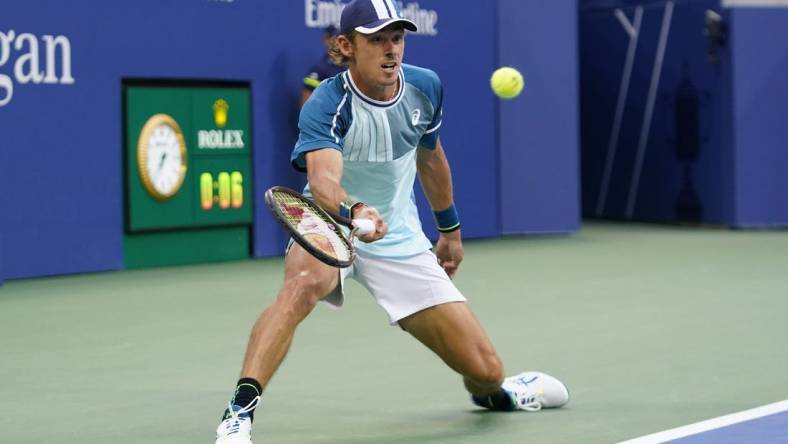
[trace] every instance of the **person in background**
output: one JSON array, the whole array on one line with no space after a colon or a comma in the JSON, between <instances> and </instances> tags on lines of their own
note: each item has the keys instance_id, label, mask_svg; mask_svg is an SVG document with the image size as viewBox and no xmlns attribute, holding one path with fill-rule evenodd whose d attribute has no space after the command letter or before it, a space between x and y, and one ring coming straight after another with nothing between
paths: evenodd
<instances>
[{"instance_id":1,"label":"person in background","mask_svg":"<svg viewBox=\"0 0 788 444\"><path fill-rule=\"evenodd\" d=\"M336 27L330 25L324 29L322 40L326 50L320 60L310 67L308 72L305 76L303 82L303 87L299 104L299 110L315 89L323 80L333 77L346 69L344 65L335 64L329 54L329 50L332 46L338 32Z\"/></svg>"}]
</instances>

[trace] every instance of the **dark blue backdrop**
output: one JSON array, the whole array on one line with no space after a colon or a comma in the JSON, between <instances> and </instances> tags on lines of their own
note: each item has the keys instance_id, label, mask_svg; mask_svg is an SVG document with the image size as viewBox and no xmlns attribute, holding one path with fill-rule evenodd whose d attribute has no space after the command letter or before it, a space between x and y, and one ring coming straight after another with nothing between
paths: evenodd
<instances>
[{"instance_id":1,"label":"dark blue backdrop","mask_svg":"<svg viewBox=\"0 0 788 444\"><path fill-rule=\"evenodd\" d=\"M658 221L688 221L743 226L788 225L788 202L782 191L788 187L788 152L787 145L788 85L782 80L788 67L788 8L722 7L720 0L582 0L580 14L580 29L583 213L589 216ZM710 43L706 31L707 14L721 17L726 38L711 60L709 56ZM628 83L625 76L630 39L615 10L634 28L639 6L643 12ZM620 126L615 126L620 91L627 91L620 113ZM663 63L659 65L659 39L667 31ZM653 85L655 85L651 118L646 114Z\"/></svg>"},{"instance_id":2,"label":"dark blue backdrop","mask_svg":"<svg viewBox=\"0 0 788 444\"><path fill-rule=\"evenodd\" d=\"M610 145L630 40L612 9L583 9L580 22L581 38L583 150L583 208L586 215L653 220L677 220L682 209L680 202L688 174L691 181L690 200L694 192L700 219L720 223L726 220L731 210L721 189L726 183L725 165L731 133L723 122L730 107L725 85L730 76L729 63L710 64L707 59L707 42L704 34L704 14L707 8L714 8L722 14L717 1L676 2L669 21L665 22L666 2L637 2L644 5L626 98L623 104L617 144ZM697 118L697 125L687 128L677 126L677 117L685 106L684 95L695 105L695 115L679 117L684 123ZM636 7L623 5L635 2L616 2L633 26L636 18ZM656 69L660 36L664 31L667 39L661 69ZM602 191L605 165L611 159L606 195ZM653 110L650 120L646 114L651 93ZM638 171L636 166L638 153L642 149L642 168ZM648 132L643 146L644 125ZM725 59L728 51L722 48L721 55Z\"/></svg>"},{"instance_id":3,"label":"dark blue backdrop","mask_svg":"<svg viewBox=\"0 0 788 444\"><path fill-rule=\"evenodd\" d=\"M305 178L290 169L288 159L296 135L297 101L305 69L321 55L320 30L305 26L305 6L316 1L176 0L92 1L11 0L4 3L0 23L0 33L32 33L38 41L41 63L46 59L43 35L66 36L70 42L72 85L21 83L15 80L12 100L0 109L0 235L0 279L118 269L122 268L123 204L121 82L125 78L229 80L250 82L252 92L254 184L256 196L253 254L259 256L281 254L285 236L259 203L262 191L273 184L300 186ZM406 62L433 68L442 78L446 93L442 139L453 168L456 195L465 237L487 237L507 233L573 230L577 227L576 166L576 133L577 100L572 98L575 79L574 1L507 3L510 13L498 15L496 3L484 2L474 8L435 0L421 0L417 7L438 13L437 34L408 36ZM498 100L489 91L489 78L499 59L526 71L527 93L500 111L510 117L498 129ZM15 49L12 45L0 73L14 78L14 65L30 48ZM519 22L527 25L518 32L502 30L508 42L498 51L499 20ZM429 235L434 236L430 211L419 191L422 214ZM553 28L539 22L544 13L567 33L557 40ZM505 170L499 176L499 156L506 159ZM498 140L517 141L499 150ZM62 60L58 57L57 75L62 76ZM28 59L22 71L32 68Z\"/></svg>"}]
</instances>

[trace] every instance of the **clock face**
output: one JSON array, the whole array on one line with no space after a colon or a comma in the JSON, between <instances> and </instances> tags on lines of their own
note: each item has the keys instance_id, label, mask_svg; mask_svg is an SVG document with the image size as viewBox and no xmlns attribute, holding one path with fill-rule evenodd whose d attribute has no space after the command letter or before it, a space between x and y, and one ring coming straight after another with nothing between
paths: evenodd
<instances>
[{"instance_id":1,"label":"clock face","mask_svg":"<svg viewBox=\"0 0 788 444\"><path fill-rule=\"evenodd\" d=\"M139 141L138 150L138 163L141 180L149 193L156 199L165 200L175 195L183 183L186 171L186 149L182 133L173 118L163 114L157 114L149 119L143 128Z\"/></svg>"}]
</instances>

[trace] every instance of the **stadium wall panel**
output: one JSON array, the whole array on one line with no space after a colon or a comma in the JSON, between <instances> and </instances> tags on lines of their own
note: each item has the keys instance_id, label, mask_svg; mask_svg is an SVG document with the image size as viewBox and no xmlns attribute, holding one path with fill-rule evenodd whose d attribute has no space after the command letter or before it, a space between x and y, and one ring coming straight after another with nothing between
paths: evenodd
<instances>
[{"instance_id":1,"label":"stadium wall panel","mask_svg":"<svg viewBox=\"0 0 788 444\"><path fill-rule=\"evenodd\" d=\"M716 49L714 62L709 57L708 38L704 35L706 10L728 17L717 1L708 0L667 2L645 1L584 1L581 8L580 35L583 212L585 216L631 220L727 223L733 215L730 110L731 61L728 46Z\"/></svg>"},{"instance_id":2,"label":"stadium wall panel","mask_svg":"<svg viewBox=\"0 0 788 444\"><path fill-rule=\"evenodd\" d=\"M254 178L252 252L254 256L280 255L287 238L260 201L264 190L275 184L300 188L306 177L289 168L289 157L297 132L297 101L305 71L321 54L320 35L335 1L149 0L101 2L86 0L55 2L41 0L11 0L4 2L0 25L0 187L0 230L4 235L0 252L1 279L123 269L124 200L123 195L123 119L122 86L124 79L147 80L236 81L249 83L251 92ZM405 62L432 68L442 77L446 94L442 140L453 169L456 201L462 217L464 236L474 238L499 235L502 216L498 208L499 179L497 100L489 91L489 75L498 64L496 8L457 7L438 0L404 1L411 14L417 14L428 32L408 37ZM416 194L427 233L435 238L431 212L417 186Z\"/></svg>"},{"instance_id":3,"label":"stadium wall panel","mask_svg":"<svg viewBox=\"0 0 788 444\"><path fill-rule=\"evenodd\" d=\"M708 0L687 1L643 0L581 0L580 40L582 139L582 198L584 215L614 219L722 224L737 227L767 227L788 225L788 201L782 192L788 184L785 172L788 167L788 125L788 84L783 80L788 64L788 8L777 3L761 2L756 7L747 2Z\"/></svg>"},{"instance_id":4,"label":"stadium wall panel","mask_svg":"<svg viewBox=\"0 0 788 444\"><path fill-rule=\"evenodd\" d=\"M735 149L735 186L736 214L734 224L741 227L788 225L788 173L788 81L788 8L735 8L731 10L732 56L734 60L733 117Z\"/></svg>"},{"instance_id":5,"label":"stadium wall panel","mask_svg":"<svg viewBox=\"0 0 788 444\"><path fill-rule=\"evenodd\" d=\"M580 228L579 169L579 81L577 51L577 2L564 0L545 2L501 0L499 4L498 51L499 65L517 67L525 76L525 89L515 100L498 100L499 125L500 193L501 232L505 234L572 232Z\"/></svg>"}]
</instances>

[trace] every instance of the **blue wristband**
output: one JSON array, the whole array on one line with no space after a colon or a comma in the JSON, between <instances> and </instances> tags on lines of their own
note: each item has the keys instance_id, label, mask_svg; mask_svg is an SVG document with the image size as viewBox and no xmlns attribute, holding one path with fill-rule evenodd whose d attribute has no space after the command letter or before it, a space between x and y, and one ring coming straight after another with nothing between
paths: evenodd
<instances>
[{"instance_id":1,"label":"blue wristband","mask_svg":"<svg viewBox=\"0 0 788 444\"><path fill-rule=\"evenodd\" d=\"M344 201L340 202L339 209L339 216L346 219L350 219L350 214L352 205L348 202Z\"/></svg>"},{"instance_id":2,"label":"blue wristband","mask_svg":"<svg viewBox=\"0 0 788 444\"><path fill-rule=\"evenodd\" d=\"M450 207L444 210L434 212L435 219L437 224L437 228L439 232L446 233L460 229L460 224L458 214L456 207L452 204Z\"/></svg>"},{"instance_id":3,"label":"blue wristband","mask_svg":"<svg viewBox=\"0 0 788 444\"><path fill-rule=\"evenodd\" d=\"M347 200L340 202L339 209L339 216L346 219L352 219L354 209L360 206L366 205L362 202L358 201L348 198Z\"/></svg>"}]
</instances>

